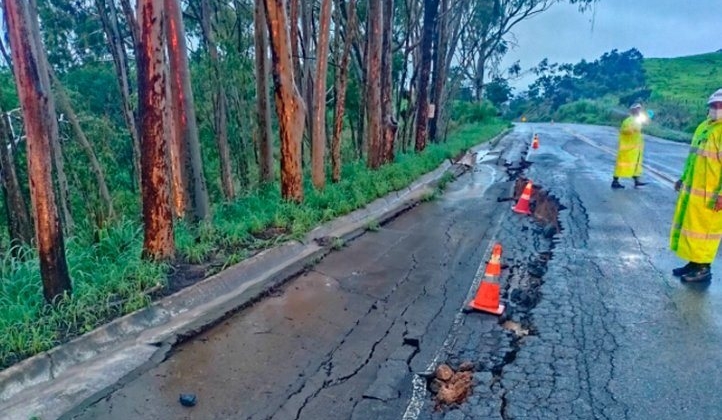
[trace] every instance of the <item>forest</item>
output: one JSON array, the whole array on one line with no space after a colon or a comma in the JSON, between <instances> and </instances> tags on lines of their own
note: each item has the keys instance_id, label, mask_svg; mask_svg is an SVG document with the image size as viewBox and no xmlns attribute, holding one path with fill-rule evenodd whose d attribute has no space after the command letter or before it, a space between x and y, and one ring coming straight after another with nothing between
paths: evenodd
<instances>
[{"instance_id":1,"label":"forest","mask_svg":"<svg viewBox=\"0 0 722 420\"><path fill-rule=\"evenodd\" d=\"M498 63L509 47L507 37L516 23L549 9L558 0L364 0L2 0L3 36L0 43L0 169L4 215L0 237L0 368L56 345L278 243L298 237L320 223L349 212L389 192L400 189L445 160L503 130L507 123L497 118L499 110L484 99L487 79L499 74ZM591 0L569 0L583 9Z\"/></svg>"}]
</instances>

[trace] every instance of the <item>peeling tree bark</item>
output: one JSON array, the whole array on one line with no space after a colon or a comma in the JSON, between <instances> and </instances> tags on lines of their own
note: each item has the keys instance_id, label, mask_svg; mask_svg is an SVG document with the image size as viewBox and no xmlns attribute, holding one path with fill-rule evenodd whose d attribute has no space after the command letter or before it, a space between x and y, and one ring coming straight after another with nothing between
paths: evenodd
<instances>
[{"instance_id":1,"label":"peeling tree bark","mask_svg":"<svg viewBox=\"0 0 722 420\"><path fill-rule=\"evenodd\" d=\"M163 66L166 71L165 86L166 104L163 109L164 133L168 152L169 174L171 205L173 213L176 218L184 218L187 214L187 210L190 199L187 187L188 181L187 171L183 163L187 154L187 150L183 144L183 135L179 130L180 121L176 120L175 110L178 106L174 101L174 93L171 84L171 77L168 59L164 54L164 59ZM165 16L166 20L164 23L167 37L169 24L166 12ZM169 35L166 40L168 46L171 41ZM170 47L166 46L170 56Z\"/></svg>"},{"instance_id":2,"label":"peeling tree bark","mask_svg":"<svg viewBox=\"0 0 722 420\"><path fill-rule=\"evenodd\" d=\"M183 194L177 194L176 201L189 198L193 209L191 221L205 220L210 215L210 206L205 177L204 175L193 93L191 85L184 26L180 7L179 0L165 0L167 24L168 54L170 66L170 81L172 126L174 131L173 139L178 143L175 148L178 158L179 188L182 188Z\"/></svg>"},{"instance_id":3,"label":"peeling tree bark","mask_svg":"<svg viewBox=\"0 0 722 420\"><path fill-rule=\"evenodd\" d=\"M164 134L164 108L166 104L166 77L164 63L163 0L139 0L137 14L140 27L138 57L138 76L139 110L141 133L141 156L144 239L143 257L155 261L170 260L174 254L173 219L171 210L166 138Z\"/></svg>"},{"instance_id":4,"label":"peeling tree bark","mask_svg":"<svg viewBox=\"0 0 722 420\"><path fill-rule=\"evenodd\" d=\"M283 199L299 202L303 200L301 141L304 129L306 108L303 99L297 89L295 81L289 34L285 0L264 0L267 14L267 23L270 36L273 61L274 88L279 125L279 131L281 143L281 191Z\"/></svg>"},{"instance_id":5,"label":"peeling tree bark","mask_svg":"<svg viewBox=\"0 0 722 420\"><path fill-rule=\"evenodd\" d=\"M270 183L274 180L273 163L273 155L271 131L271 113L268 86L269 61L267 56L268 46L268 31L266 23L266 14L263 0L256 0L256 6L254 18L255 28L255 45L256 83L257 105L256 114L257 118L256 133L256 141L259 152L259 178L262 183Z\"/></svg>"},{"instance_id":6,"label":"peeling tree bark","mask_svg":"<svg viewBox=\"0 0 722 420\"><path fill-rule=\"evenodd\" d=\"M319 33L316 54L316 61L317 65L314 86L312 108L312 181L314 186L318 189L324 189L326 180L325 171L326 133L326 81L328 65L329 38L331 14L331 0L322 0L320 17L319 22Z\"/></svg>"},{"instance_id":7,"label":"peeling tree bark","mask_svg":"<svg viewBox=\"0 0 722 420\"><path fill-rule=\"evenodd\" d=\"M64 159L60 142L56 110L54 100L42 109L47 112L45 117L50 128L53 133L50 137L51 143L51 155L57 180L57 187L64 225L63 226L66 232L72 232L74 228L74 222L72 216L70 202L69 185L64 167ZM36 2L35 0L30 0L28 8L29 23L32 27L32 31L39 35L32 37L37 51L44 51L44 46L41 39L39 21ZM43 90L47 91L49 96L52 96L52 92L49 74L48 70L49 66L45 53L40 53L37 57L40 71L39 80Z\"/></svg>"},{"instance_id":8,"label":"peeling tree bark","mask_svg":"<svg viewBox=\"0 0 722 420\"><path fill-rule=\"evenodd\" d=\"M3 13L6 20L12 53L15 79L22 108L27 135L28 175L30 179L30 188L44 297L49 303L66 293L71 293L71 282L65 257L63 233L53 191L51 168L51 144L54 136L58 135L54 113L53 99L48 84L41 81L48 78L43 50L39 48L41 44L36 11L30 9L35 5L22 0L5 0Z\"/></svg>"}]
</instances>

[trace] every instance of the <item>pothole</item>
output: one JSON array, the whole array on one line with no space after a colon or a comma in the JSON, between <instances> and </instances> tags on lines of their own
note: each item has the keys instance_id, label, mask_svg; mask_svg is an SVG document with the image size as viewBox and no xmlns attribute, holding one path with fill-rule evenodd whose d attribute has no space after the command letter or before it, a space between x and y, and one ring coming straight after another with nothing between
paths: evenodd
<instances>
[{"instance_id":1,"label":"pothole","mask_svg":"<svg viewBox=\"0 0 722 420\"><path fill-rule=\"evenodd\" d=\"M519 323L511 320L507 320L502 323L502 327L507 330L512 332L518 337L524 337L530 335L530 329L526 328Z\"/></svg>"},{"instance_id":2,"label":"pothole","mask_svg":"<svg viewBox=\"0 0 722 420\"><path fill-rule=\"evenodd\" d=\"M447 406L452 406L462 404L472 394L475 364L471 362L467 361L460 364L455 368L449 363L444 363L439 365L431 376L427 378L427 388L432 395L435 402L435 410L440 410Z\"/></svg>"}]
</instances>

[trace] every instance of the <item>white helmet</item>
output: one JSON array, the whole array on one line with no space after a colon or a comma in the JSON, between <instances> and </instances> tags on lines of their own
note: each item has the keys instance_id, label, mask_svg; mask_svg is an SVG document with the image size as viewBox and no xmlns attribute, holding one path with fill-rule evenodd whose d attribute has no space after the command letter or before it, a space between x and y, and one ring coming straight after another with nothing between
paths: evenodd
<instances>
[{"instance_id":1,"label":"white helmet","mask_svg":"<svg viewBox=\"0 0 722 420\"><path fill-rule=\"evenodd\" d=\"M722 102L722 89L719 89L713 93L709 98L707 102L708 105L713 103L716 102Z\"/></svg>"},{"instance_id":2,"label":"white helmet","mask_svg":"<svg viewBox=\"0 0 722 420\"><path fill-rule=\"evenodd\" d=\"M636 103L631 106L630 106L629 110L641 109L642 107L643 106L639 103Z\"/></svg>"}]
</instances>

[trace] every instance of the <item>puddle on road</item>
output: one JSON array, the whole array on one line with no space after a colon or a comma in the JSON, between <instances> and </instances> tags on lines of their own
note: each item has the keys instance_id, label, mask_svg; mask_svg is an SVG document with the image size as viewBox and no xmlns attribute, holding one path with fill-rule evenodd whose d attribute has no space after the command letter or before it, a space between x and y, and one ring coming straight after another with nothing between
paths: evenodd
<instances>
[{"instance_id":1,"label":"puddle on road","mask_svg":"<svg viewBox=\"0 0 722 420\"><path fill-rule=\"evenodd\" d=\"M479 165L469 172L468 178L464 178L467 182L456 182L448 185L444 195L444 200L455 201L477 199L483 197L487 190L498 181L500 176L498 170L491 166L487 165Z\"/></svg>"}]
</instances>

